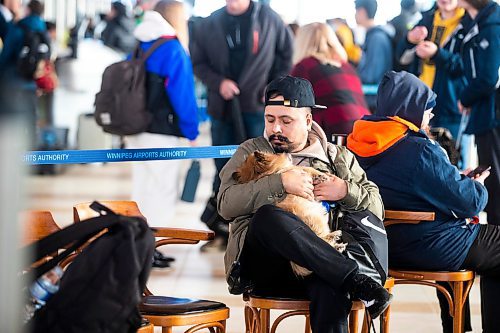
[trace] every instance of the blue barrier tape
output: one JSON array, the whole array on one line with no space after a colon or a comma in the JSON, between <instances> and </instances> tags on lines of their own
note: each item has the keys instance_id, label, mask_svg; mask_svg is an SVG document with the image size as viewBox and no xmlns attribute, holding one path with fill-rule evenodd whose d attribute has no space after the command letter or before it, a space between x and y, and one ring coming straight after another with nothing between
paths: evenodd
<instances>
[{"instance_id":1,"label":"blue barrier tape","mask_svg":"<svg viewBox=\"0 0 500 333\"><path fill-rule=\"evenodd\" d=\"M362 90L365 96L366 95L376 95L378 90L378 85L376 85L372 84L372 85L365 84L363 85L362 86Z\"/></svg>"},{"instance_id":2,"label":"blue barrier tape","mask_svg":"<svg viewBox=\"0 0 500 333\"><path fill-rule=\"evenodd\" d=\"M52 151L31 151L26 153L23 158L24 162L31 165L52 164L73 164L103 162L118 162L139 161L162 160L192 159L215 158L230 158L234 153L238 146L234 145L226 146L194 147L170 148L129 149L90 150L74 150Z\"/></svg>"}]
</instances>

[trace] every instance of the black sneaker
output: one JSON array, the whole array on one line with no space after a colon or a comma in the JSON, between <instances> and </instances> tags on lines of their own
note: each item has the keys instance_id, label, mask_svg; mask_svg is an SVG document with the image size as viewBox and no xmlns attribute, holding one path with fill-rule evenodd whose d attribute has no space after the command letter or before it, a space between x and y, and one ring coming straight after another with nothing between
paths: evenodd
<instances>
[{"instance_id":1,"label":"black sneaker","mask_svg":"<svg viewBox=\"0 0 500 333\"><path fill-rule=\"evenodd\" d=\"M372 319L376 318L387 309L392 301L393 295L388 292L385 288L367 275L357 273L352 278L350 285L349 292L353 299L359 299L363 301Z\"/></svg>"},{"instance_id":2,"label":"black sneaker","mask_svg":"<svg viewBox=\"0 0 500 333\"><path fill-rule=\"evenodd\" d=\"M164 256L161 252L155 249L154 252L154 259L160 261L164 261L168 263L175 261L175 258L171 257Z\"/></svg>"}]
</instances>

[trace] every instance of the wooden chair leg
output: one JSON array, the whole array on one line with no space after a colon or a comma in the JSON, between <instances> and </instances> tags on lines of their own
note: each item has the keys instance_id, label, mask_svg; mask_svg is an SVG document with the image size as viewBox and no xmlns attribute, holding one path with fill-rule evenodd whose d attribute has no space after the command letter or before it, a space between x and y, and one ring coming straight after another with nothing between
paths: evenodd
<instances>
[{"instance_id":1,"label":"wooden chair leg","mask_svg":"<svg viewBox=\"0 0 500 333\"><path fill-rule=\"evenodd\" d=\"M173 331L172 332L172 327L162 327L162 333L172 333Z\"/></svg>"},{"instance_id":2,"label":"wooden chair leg","mask_svg":"<svg viewBox=\"0 0 500 333\"><path fill-rule=\"evenodd\" d=\"M371 325L372 324L370 315L366 309L365 309L364 313L363 322L362 326L361 333L369 333Z\"/></svg>"},{"instance_id":3,"label":"wooden chair leg","mask_svg":"<svg viewBox=\"0 0 500 333\"><path fill-rule=\"evenodd\" d=\"M270 331L270 310L268 309L260 309L260 332L258 333L269 333Z\"/></svg>"},{"instance_id":4,"label":"wooden chair leg","mask_svg":"<svg viewBox=\"0 0 500 333\"><path fill-rule=\"evenodd\" d=\"M245 333L251 333L251 329L253 318L253 314L249 306L245 305L244 311L245 323Z\"/></svg>"},{"instance_id":5,"label":"wooden chair leg","mask_svg":"<svg viewBox=\"0 0 500 333\"><path fill-rule=\"evenodd\" d=\"M306 315L305 318L306 319L305 326L305 333L311 333L312 331L310 321L310 315Z\"/></svg>"},{"instance_id":6,"label":"wooden chair leg","mask_svg":"<svg viewBox=\"0 0 500 333\"><path fill-rule=\"evenodd\" d=\"M220 322L222 324L223 328L220 332L221 333L225 333L226 331L226 320L224 320Z\"/></svg>"},{"instance_id":7,"label":"wooden chair leg","mask_svg":"<svg viewBox=\"0 0 500 333\"><path fill-rule=\"evenodd\" d=\"M453 301L454 305L453 312L454 313L453 318L453 333L462 333L464 328L464 313L463 309L464 299L464 291L462 282L452 282L453 296Z\"/></svg>"},{"instance_id":8,"label":"wooden chair leg","mask_svg":"<svg viewBox=\"0 0 500 333\"><path fill-rule=\"evenodd\" d=\"M360 310L352 310L350 313L348 321L349 321L348 326L349 324L349 333L358 333L359 325L359 314Z\"/></svg>"},{"instance_id":9,"label":"wooden chair leg","mask_svg":"<svg viewBox=\"0 0 500 333\"><path fill-rule=\"evenodd\" d=\"M389 327L390 315L391 305L389 305L389 307L381 314L380 319L380 332L383 333L389 333ZM388 292L391 293L392 293L392 288L387 288Z\"/></svg>"}]
</instances>

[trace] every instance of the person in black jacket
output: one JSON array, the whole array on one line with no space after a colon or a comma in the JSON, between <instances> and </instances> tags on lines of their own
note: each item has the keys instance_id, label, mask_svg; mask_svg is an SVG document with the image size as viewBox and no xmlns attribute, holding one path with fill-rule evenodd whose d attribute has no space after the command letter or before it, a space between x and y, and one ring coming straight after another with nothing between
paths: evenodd
<instances>
[{"instance_id":1,"label":"person in black jacket","mask_svg":"<svg viewBox=\"0 0 500 333\"><path fill-rule=\"evenodd\" d=\"M275 12L268 6L248 0L226 0L226 6L216 11L209 17L194 25L194 39L191 45L191 54L195 74L208 88L208 113L212 119L212 145L223 145L238 144L247 139L262 135L264 129L263 114L264 110L263 95L265 85L273 79L288 73L292 67L293 38L291 32ZM220 183L218 174L228 159L217 159L215 162L217 171L213 184L213 194L201 219L219 236L215 243L209 243L204 249L218 243L223 248L228 235L227 223L216 215L216 197Z\"/></svg>"},{"instance_id":2,"label":"person in black jacket","mask_svg":"<svg viewBox=\"0 0 500 333\"><path fill-rule=\"evenodd\" d=\"M127 54L131 52L135 49L137 42L133 35L133 30L135 25L134 20L127 15L127 11L125 5L120 2L113 2L112 5L111 10L106 17L107 22L104 30L102 31L101 38L104 44L116 50Z\"/></svg>"}]
</instances>

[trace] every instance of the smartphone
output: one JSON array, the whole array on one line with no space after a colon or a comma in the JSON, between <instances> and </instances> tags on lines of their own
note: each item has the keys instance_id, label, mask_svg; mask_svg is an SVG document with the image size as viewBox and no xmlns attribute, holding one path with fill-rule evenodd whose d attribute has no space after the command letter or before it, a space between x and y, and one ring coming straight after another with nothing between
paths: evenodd
<instances>
[{"instance_id":1,"label":"smartphone","mask_svg":"<svg viewBox=\"0 0 500 333\"><path fill-rule=\"evenodd\" d=\"M483 173L483 172L488 171L491 169L491 166L486 167L484 166L479 166L465 175L468 176L466 177L472 178Z\"/></svg>"}]
</instances>

